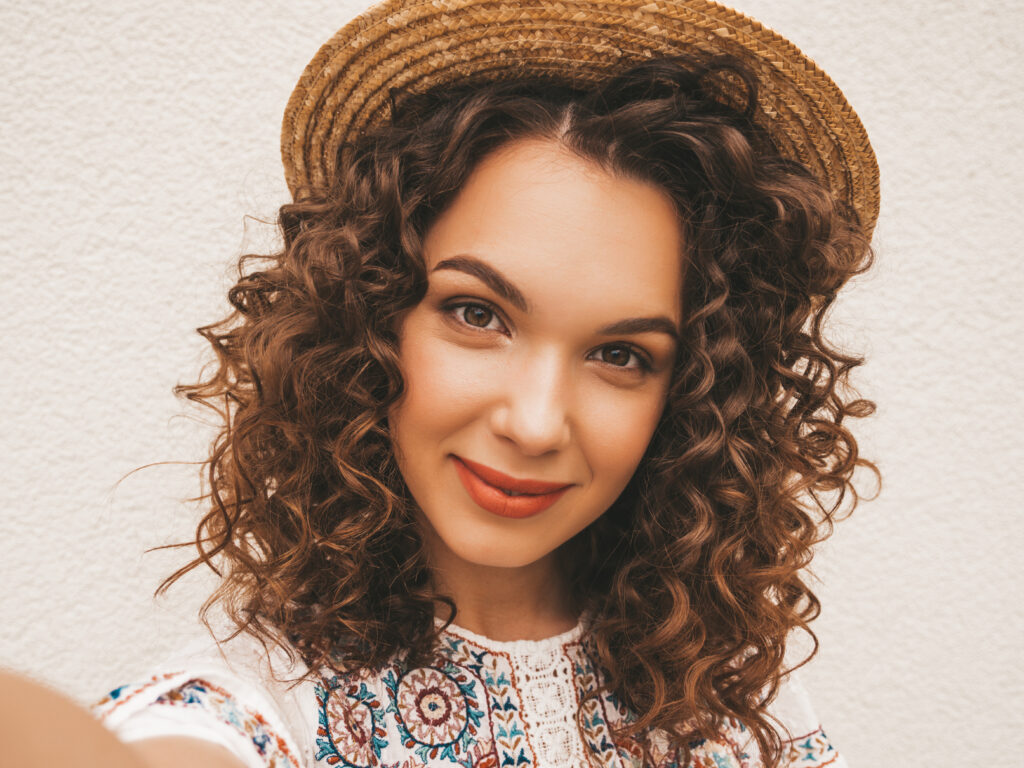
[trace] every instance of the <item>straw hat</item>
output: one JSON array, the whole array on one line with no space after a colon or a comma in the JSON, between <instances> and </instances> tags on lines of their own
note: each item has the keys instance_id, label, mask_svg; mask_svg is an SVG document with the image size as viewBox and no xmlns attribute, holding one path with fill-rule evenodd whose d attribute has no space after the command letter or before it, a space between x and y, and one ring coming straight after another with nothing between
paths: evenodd
<instances>
[{"instance_id":1,"label":"straw hat","mask_svg":"<svg viewBox=\"0 0 1024 768\"><path fill-rule=\"evenodd\" d=\"M409 88L418 92L447 81L504 79L536 74L568 77L577 85L593 84L645 58L660 55L729 53L746 63L760 80L758 119L782 154L804 164L830 187L836 196L854 206L868 235L873 231L879 208L878 167L863 125L834 82L794 45L748 16L706 0L386 0L361 13L326 42L307 66L287 104L282 127L282 150L286 179L293 196L300 185L324 186L331 175L339 146L389 118L389 89Z\"/></svg>"}]
</instances>

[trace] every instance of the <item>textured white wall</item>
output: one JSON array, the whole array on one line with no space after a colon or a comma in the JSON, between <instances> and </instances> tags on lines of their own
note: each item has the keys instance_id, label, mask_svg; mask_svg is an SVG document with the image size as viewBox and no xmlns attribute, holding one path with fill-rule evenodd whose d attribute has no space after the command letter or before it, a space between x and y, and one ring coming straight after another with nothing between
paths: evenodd
<instances>
[{"instance_id":1,"label":"textured white wall","mask_svg":"<svg viewBox=\"0 0 1024 768\"><path fill-rule=\"evenodd\" d=\"M242 249L272 242L272 233L245 215L271 219L287 197L277 152L281 113L299 73L325 39L368 3L317 0L159 3L123 0L89 4L25 0L0 6L4 76L0 81L2 239L0 424L3 444L0 592L0 663L52 682L85 703L201 632L193 617L212 580L194 575L155 605L150 593L184 555L143 549L190 536L196 508L180 501L198 490L194 467L170 465L143 470L114 485L129 470L147 462L199 459L209 432L186 418L170 387L195 375L206 351L194 328L222 314L231 261ZM805 674L826 730L854 767L1004 765L1024 754L1021 589L1021 388L1022 281L1019 264L1022 114L1019 103L1021 5L991 1L743 0L735 6L783 33L819 63L843 88L869 130L882 168L882 213L876 237L877 267L855 283L834 315L834 337L869 356L853 383L880 407L869 423L855 422L864 455L877 460L885 476L883 493L840 526L815 563L825 610L816 625L823 648Z\"/></svg>"}]
</instances>

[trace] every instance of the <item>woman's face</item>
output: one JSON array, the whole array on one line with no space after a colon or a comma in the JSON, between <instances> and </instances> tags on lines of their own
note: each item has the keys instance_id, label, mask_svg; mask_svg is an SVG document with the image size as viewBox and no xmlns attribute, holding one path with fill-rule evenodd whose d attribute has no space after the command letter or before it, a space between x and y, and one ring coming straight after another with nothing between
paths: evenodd
<instances>
[{"instance_id":1,"label":"woman's face","mask_svg":"<svg viewBox=\"0 0 1024 768\"><path fill-rule=\"evenodd\" d=\"M681 236L671 198L656 186L612 177L548 141L517 141L485 158L423 240L430 286L424 299L403 320L400 330L400 359L407 390L388 416L397 459L407 485L436 536L427 537L453 556L477 565L522 567L544 558L606 511L631 479L660 419L671 377L681 310ZM568 488L537 497L538 486L519 488L530 495L510 496L499 488L510 484L506 477L487 476L487 468L517 480L530 479Z\"/></svg>"}]
</instances>

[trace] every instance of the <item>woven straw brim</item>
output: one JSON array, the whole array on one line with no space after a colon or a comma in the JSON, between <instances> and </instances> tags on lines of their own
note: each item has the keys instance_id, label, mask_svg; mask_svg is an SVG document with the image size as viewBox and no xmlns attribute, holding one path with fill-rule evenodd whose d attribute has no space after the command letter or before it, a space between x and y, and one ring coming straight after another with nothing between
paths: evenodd
<instances>
[{"instance_id":1,"label":"woven straw brim","mask_svg":"<svg viewBox=\"0 0 1024 768\"><path fill-rule=\"evenodd\" d=\"M726 53L744 61L760 80L758 121L784 156L801 162L829 186L835 196L853 206L870 236L879 213L878 166L863 125L834 82L794 45L748 16L706 0L632 0L603 2L535 0L387 0L356 17L325 43L304 71L286 107L282 131L282 152L287 183L294 196L301 185L327 186L341 144L390 119L389 89L423 90L451 80L506 79L538 74L569 79L578 86L594 84L650 56L683 54L703 57Z\"/></svg>"}]
</instances>

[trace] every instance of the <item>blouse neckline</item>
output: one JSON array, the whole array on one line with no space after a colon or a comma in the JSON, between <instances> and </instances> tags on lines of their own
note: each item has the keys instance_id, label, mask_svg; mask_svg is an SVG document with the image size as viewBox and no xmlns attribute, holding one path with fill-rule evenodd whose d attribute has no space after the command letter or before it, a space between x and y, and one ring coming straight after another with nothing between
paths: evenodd
<instances>
[{"instance_id":1,"label":"blouse neckline","mask_svg":"<svg viewBox=\"0 0 1024 768\"><path fill-rule=\"evenodd\" d=\"M490 650L517 656L526 657L547 654L560 649L566 644L578 641L584 633L587 622L585 616L581 616L574 627L561 633L541 639L525 639L506 641L499 641L471 631L453 623L444 630L442 634L463 638ZM435 617L436 626L441 627L445 623L439 618Z\"/></svg>"}]
</instances>

